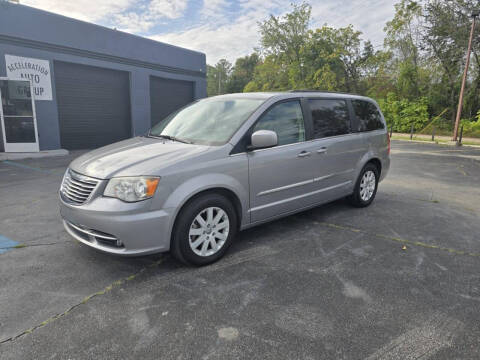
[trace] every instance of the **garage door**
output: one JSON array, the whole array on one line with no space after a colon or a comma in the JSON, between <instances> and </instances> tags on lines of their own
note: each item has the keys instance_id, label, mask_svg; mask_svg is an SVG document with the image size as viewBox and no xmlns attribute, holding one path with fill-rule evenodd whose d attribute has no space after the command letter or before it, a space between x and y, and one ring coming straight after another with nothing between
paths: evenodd
<instances>
[{"instance_id":1,"label":"garage door","mask_svg":"<svg viewBox=\"0 0 480 360\"><path fill-rule=\"evenodd\" d=\"M150 81L151 118L151 123L153 127L155 125L172 112L193 101L194 97L194 82L167 79L151 76Z\"/></svg>"},{"instance_id":2,"label":"garage door","mask_svg":"<svg viewBox=\"0 0 480 360\"><path fill-rule=\"evenodd\" d=\"M126 72L69 63L55 61L54 68L62 148L69 149L90 149L95 148L131 137L130 101L129 92L129 74Z\"/></svg>"}]
</instances>

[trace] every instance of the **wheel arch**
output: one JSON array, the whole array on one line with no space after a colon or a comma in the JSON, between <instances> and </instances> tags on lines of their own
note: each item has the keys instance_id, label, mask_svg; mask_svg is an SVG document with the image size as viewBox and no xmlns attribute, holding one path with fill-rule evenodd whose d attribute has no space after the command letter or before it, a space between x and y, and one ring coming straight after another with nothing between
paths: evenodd
<instances>
[{"instance_id":1,"label":"wheel arch","mask_svg":"<svg viewBox=\"0 0 480 360\"><path fill-rule=\"evenodd\" d=\"M222 195L232 202L237 216L237 223L240 228L245 221L248 221L246 209L248 208L248 190L236 179L227 175L221 174L211 174L194 177L190 179L177 187L167 198L163 206L172 210L170 224L166 236L168 236L170 245L175 227L180 212L194 199L209 193L216 193Z\"/></svg>"},{"instance_id":2,"label":"wheel arch","mask_svg":"<svg viewBox=\"0 0 480 360\"><path fill-rule=\"evenodd\" d=\"M382 164L380 159L376 157L373 157L366 162L364 166L370 163L376 166L376 167L378 171L378 175L379 179L381 177L382 169Z\"/></svg>"},{"instance_id":3,"label":"wheel arch","mask_svg":"<svg viewBox=\"0 0 480 360\"><path fill-rule=\"evenodd\" d=\"M229 200L233 204L237 217L239 228L241 223L242 217L242 205L236 193L230 189L224 187L216 186L218 187L213 187L201 190L193 194L187 199L186 199L178 210L176 214L174 222L176 222L178 216L183 209L191 202L197 198L203 196L207 194L218 194L223 196Z\"/></svg>"},{"instance_id":4,"label":"wheel arch","mask_svg":"<svg viewBox=\"0 0 480 360\"><path fill-rule=\"evenodd\" d=\"M201 190L193 194L183 202L183 203L177 210L173 219L170 229L170 233L169 242L171 247L172 240L175 232L179 217L183 209L196 199L207 194L218 194L223 196L229 200L232 204L235 210L237 218L237 230L239 230L241 226L242 218L242 205L237 195L232 190L225 187L218 186Z\"/></svg>"},{"instance_id":5,"label":"wheel arch","mask_svg":"<svg viewBox=\"0 0 480 360\"><path fill-rule=\"evenodd\" d=\"M379 172L379 177L383 169L381 168L383 167L382 160L380 154L379 154L371 149L370 150L363 154L363 155L359 160L356 165L356 174L355 179L357 179L363 168L369 163L370 163L374 164L377 168Z\"/></svg>"}]
</instances>

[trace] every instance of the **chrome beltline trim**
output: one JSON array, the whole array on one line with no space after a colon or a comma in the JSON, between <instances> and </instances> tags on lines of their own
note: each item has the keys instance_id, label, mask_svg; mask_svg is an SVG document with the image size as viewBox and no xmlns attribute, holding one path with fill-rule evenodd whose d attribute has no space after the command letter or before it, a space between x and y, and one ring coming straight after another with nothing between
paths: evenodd
<instances>
[{"instance_id":1,"label":"chrome beltline trim","mask_svg":"<svg viewBox=\"0 0 480 360\"><path fill-rule=\"evenodd\" d=\"M293 197L282 200L252 208L248 211L251 212L256 211L273 206L292 201L313 195L340 187L341 187L345 186L353 182L350 180L336 185L324 188L311 192L303 194Z\"/></svg>"},{"instance_id":2,"label":"chrome beltline trim","mask_svg":"<svg viewBox=\"0 0 480 360\"><path fill-rule=\"evenodd\" d=\"M356 169L350 169L343 171L326 175L321 177L314 178L314 180L312 181L316 182L324 180L335 176L340 175L346 174L354 171Z\"/></svg>"},{"instance_id":3,"label":"chrome beltline trim","mask_svg":"<svg viewBox=\"0 0 480 360\"><path fill-rule=\"evenodd\" d=\"M354 171L356 169L349 169L347 170L330 174L312 179L313 180L308 180L283 186L281 187L271 189L263 191L257 194L257 196L262 196L289 189L318 182L335 176L349 173Z\"/></svg>"},{"instance_id":4,"label":"chrome beltline trim","mask_svg":"<svg viewBox=\"0 0 480 360\"><path fill-rule=\"evenodd\" d=\"M308 180L296 183L291 184L284 186L263 191L257 194L257 196L261 196L277 192L293 188L309 184L311 184L315 181L312 179L310 180Z\"/></svg>"}]
</instances>

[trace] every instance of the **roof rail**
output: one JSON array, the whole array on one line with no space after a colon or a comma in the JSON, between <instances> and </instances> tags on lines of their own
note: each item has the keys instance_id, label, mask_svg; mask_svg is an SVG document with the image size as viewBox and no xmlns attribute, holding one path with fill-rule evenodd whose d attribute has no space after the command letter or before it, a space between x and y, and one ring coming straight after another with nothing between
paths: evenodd
<instances>
[{"instance_id":1,"label":"roof rail","mask_svg":"<svg viewBox=\"0 0 480 360\"><path fill-rule=\"evenodd\" d=\"M290 90L287 92L294 93L298 93L311 92L316 93L314 92L321 93L328 93L337 94L352 95L356 95L360 96L360 95L352 93L339 92L335 91L319 90L301 89L297 90Z\"/></svg>"}]
</instances>

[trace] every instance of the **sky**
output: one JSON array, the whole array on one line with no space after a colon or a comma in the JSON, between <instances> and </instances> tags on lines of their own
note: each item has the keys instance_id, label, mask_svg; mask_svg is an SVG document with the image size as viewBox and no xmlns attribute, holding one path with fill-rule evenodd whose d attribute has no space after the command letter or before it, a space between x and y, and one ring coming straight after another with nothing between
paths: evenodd
<instances>
[{"instance_id":1,"label":"sky","mask_svg":"<svg viewBox=\"0 0 480 360\"><path fill-rule=\"evenodd\" d=\"M278 16L290 11L292 3L301 3L295 0L126 0L20 0L21 4L26 5L138 35L175 45L206 53L207 63L213 65L222 57L233 63L236 58L250 54L259 44L259 35L257 22L265 19L271 14ZM312 6L312 28L319 27L325 24L336 27L342 27L351 24L358 30L363 31L363 38L371 40L374 46L381 47L384 36L383 27L394 16L394 5L398 0L312 0L307 2Z\"/></svg>"}]
</instances>

